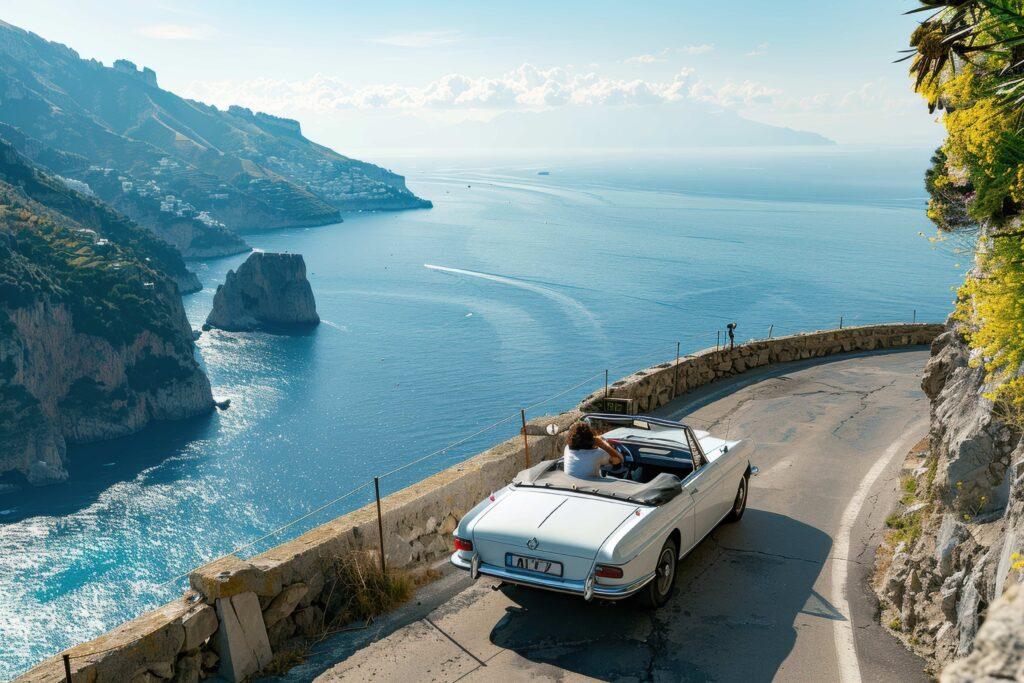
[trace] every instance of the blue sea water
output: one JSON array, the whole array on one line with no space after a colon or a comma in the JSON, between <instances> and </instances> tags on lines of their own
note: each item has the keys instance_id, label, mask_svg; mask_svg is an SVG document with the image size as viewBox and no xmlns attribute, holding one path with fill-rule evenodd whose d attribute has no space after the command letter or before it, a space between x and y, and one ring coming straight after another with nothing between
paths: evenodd
<instances>
[{"instance_id":1,"label":"blue sea water","mask_svg":"<svg viewBox=\"0 0 1024 683\"><path fill-rule=\"evenodd\" d=\"M685 353L713 345L727 322L736 321L739 340L834 326L888 321L945 319L959 275L956 255L923 239L927 150L838 149L718 150L658 155L612 154L370 157L407 175L411 189L435 202L432 210L347 216L344 224L247 236L256 249L303 253L323 324L307 336L204 332L197 345L217 398L231 398L230 410L186 422L161 424L129 438L71 449L70 482L41 490L0 492L0 678L9 678L38 660L179 595L184 581L165 582L202 562L244 545L358 486L495 422L499 425L453 448L382 479L384 494L424 477L515 433L520 406L534 415L566 409L605 380L674 357L677 340ZM193 263L205 289L184 299L193 326L202 325L216 286L245 256ZM372 488L365 488L241 552L246 557L371 500Z\"/></svg>"}]
</instances>

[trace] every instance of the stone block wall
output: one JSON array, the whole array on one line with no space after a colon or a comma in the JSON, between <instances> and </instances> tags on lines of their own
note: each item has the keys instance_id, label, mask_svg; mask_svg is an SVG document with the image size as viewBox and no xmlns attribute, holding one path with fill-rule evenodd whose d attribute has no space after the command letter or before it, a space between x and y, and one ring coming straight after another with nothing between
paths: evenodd
<instances>
[{"instance_id":1,"label":"stone block wall","mask_svg":"<svg viewBox=\"0 0 1024 683\"><path fill-rule=\"evenodd\" d=\"M194 681L217 674L228 680L241 680L265 665L273 653L294 640L312 636L331 614L328 578L340 559L354 552L376 553L379 546L375 506L371 504L335 519L247 560L229 555L192 572L186 595L71 650L74 681ZM632 398L638 412L652 411L679 395L714 381L770 364L842 353L928 344L943 329L942 325L896 324L845 328L750 342L728 349L709 349L634 373L609 385L610 396ZM522 436L515 436L465 461L383 498L382 510L387 567L407 570L441 559L451 552L451 535L459 518L478 502L510 481L527 463ZM557 457L564 446L565 429L604 395L603 389L583 400L580 409L529 421L528 429L530 462ZM65 679L62 658L58 656L42 662L18 680L56 683ZM553 422L563 428L553 437L543 428Z\"/></svg>"},{"instance_id":2,"label":"stone block wall","mask_svg":"<svg viewBox=\"0 0 1024 683\"><path fill-rule=\"evenodd\" d=\"M608 397L633 399L633 411L643 414L661 407L677 396L715 381L756 368L778 363L815 358L841 353L869 351L928 344L945 329L943 325L922 323L861 326L805 333L749 342L719 349L710 348L680 358L638 371L611 384L608 393ZM579 408L585 412L597 410L604 395L604 388L583 399Z\"/></svg>"}]
</instances>

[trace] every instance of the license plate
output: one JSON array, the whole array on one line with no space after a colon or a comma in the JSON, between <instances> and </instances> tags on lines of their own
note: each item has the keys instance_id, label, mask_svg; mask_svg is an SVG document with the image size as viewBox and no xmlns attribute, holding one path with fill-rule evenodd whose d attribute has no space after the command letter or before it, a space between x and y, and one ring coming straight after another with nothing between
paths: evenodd
<instances>
[{"instance_id":1,"label":"license plate","mask_svg":"<svg viewBox=\"0 0 1024 683\"><path fill-rule=\"evenodd\" d=\"M562 563L510 553L506 553L505 560L506 567L511 568L552 575L561 577L563 572Z\"/></svg>"}]
</instances>

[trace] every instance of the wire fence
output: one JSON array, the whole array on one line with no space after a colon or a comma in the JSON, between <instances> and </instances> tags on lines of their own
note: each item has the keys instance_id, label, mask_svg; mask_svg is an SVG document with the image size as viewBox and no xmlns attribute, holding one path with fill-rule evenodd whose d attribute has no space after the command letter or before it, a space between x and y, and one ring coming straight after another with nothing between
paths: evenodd
<instances>
[{"instance_id":1,"label":"wire fence","mask_svg":"<svg viewBox=\"0 0 1024 683\"><path fill-rule=\"evenodd\" d=\"M372 487L377 505L381 569L385 569L384 542L380 504L380 481L424 464L501 427L521 420L525 428L527 413L589 386L596 390L603 386L608 391L610 374L649 367L657 361L665 362L682 359L683 341L652 337L660 343L626 360L622 360L551 395L527 404L523 407L441 447L391 469L330 499L247 542L208 559L166 580L150 586L154 593L164 590L187 579L191 574L219 560L246 552L332 508L355 495ZM67 681L71 681L70 661L93 657L124 647L124 643L113 647L84 653L62 653ZM732 342L743 343L729 338L731 331L734 337L738 325L732 324L716 331L716 348L724 348ZM765 337L746 338L746 342L773 338L775 323L768 323ZM693 352L712 347L700 344L694 335ZM837 320L840 329L851 319L841 314ZM518 429L512 434L524 434L526 429ZM911 320L916 323L917 313L914 309ZM424 471L423 476L429 476L434 472Z\"/></svg>"}]
</instances>

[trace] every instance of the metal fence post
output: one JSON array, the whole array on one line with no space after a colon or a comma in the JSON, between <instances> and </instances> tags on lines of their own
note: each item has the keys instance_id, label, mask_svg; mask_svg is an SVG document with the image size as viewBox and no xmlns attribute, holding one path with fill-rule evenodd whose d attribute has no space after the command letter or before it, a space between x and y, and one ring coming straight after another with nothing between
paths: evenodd
<instances>
[{"instance_id":1,"label":"metal fence post","mask_svg":"<svg viewBox=\"0 0 1024 683\"><path fill-rule=\"evenodd\" d=\"M381 503L379 485L379 477L375 476L374 481L377 515L379 540L380 554L380 567L382 574L386 574L385 550L384 545L383 527L382 522Z\"/></svg>"},{"instance_id":2,"label":"metal fence post","mask_svg":"<svg viewBox=\"0 0 1024 683\"><path fill-rule=\"evenodd\" d=\"M772 337L773 329L774 325L772 324L770 324L768 335L768 339L771 339Z\"/></svg>"},{"instance_id":3,"label":"metal fence post","mask_svg":"<svg viewBox=\"0 0 1024 683\"><path fill-rule=\"evenodd\" d=\"M604 372L605 377L604 382L605 386L604 397L608 399L609 391L609 372L607 368Z\"/></svg>"},{"instance_id":4,"label":"metal fence post","mask_svg":"<svg viewBox=\"0 0 1024 683\"><path fill-rule=\"evenodd\" d=\"M916 323L916 309L914 309L913 312L912 323Z\"/></svg>"},{"instance_id":5,"label":"metal fence post","mask_svg":"<svg viewBox=\"0 0 1024 683\"><path fill-rule=\"evenodd\" d=\"M843 329L843 317L841 314L839 321L839 329Z\"/></svg>"},{"instance_id":6,"label":"metal fence post","mask_svg":"<svg viewBox=\"0 0 1024 683\"><path fill-rule=\"evenodd\" d=\"M719 350L721 342L721 330L716 331L716 351Z\"/></svg>"},{"instance_id":7,"label":"metal fence post","mask_svg":"<svg viewBox=\"0 0 1024 683\"><path fill-rule=\"evenodd\" d=\"M521 409L522 430L521 432L523 436L526 467L529 468L531 465L529 450L529 443L526 429L527 425L525 415L525 409Z\"/></svg>"},{"instance_id":8,"label":"metal fence post","mask_svg":"<svg viewBox=\"0 0 1024 683\"><path fill-rule=\"evenodd\" d=\"M65 675L65 679L66 683L72 683L72 676L70 662L70 656L67 654L63 654L63 660Z\"/></svg>"}]
</instances>

